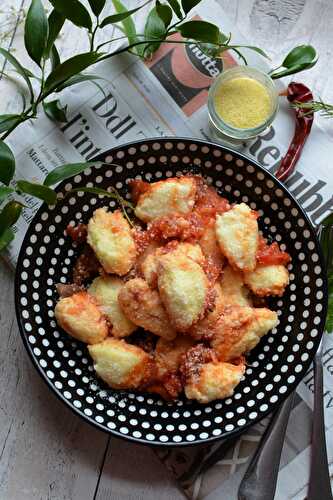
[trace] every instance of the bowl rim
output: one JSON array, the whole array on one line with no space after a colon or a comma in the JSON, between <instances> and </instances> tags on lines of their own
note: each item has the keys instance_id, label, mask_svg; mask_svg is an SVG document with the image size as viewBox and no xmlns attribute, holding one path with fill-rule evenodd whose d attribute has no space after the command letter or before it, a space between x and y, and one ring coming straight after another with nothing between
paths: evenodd
<instances>
[{"instance_id":1,"label":"bowl rim","mask_svg":"<svg viewBox=\"0 0 333 500\"><path fill-rule=\"evenodd\" d=\"M316 349L313 354L303 365L306 371L295 374L295 380L281 396L277 402L270 404L269 408L255 419L242 426L223 434L191 442L187 441L175 442L148 441L144 439L126 435L106 427L89 416L82 413L59 391L55 388L34 355L24 329L20 312L19 292L20 278L19 268L20 269L24 251L27 243L30 228L43 211L48 210L48 206L44 201L29 224L20 248L15 271L14 286L15 313L21 338L30 360L45 383L51 389L51 393L61 401L77 416L83 421L91 425L110 436L146 446L164 448L188 447L214 443L223 440L237 437L244 433L253 426L276 411L297 387L305 375L314 358L316 351L323 336L328 306L328 285L325 261L315 229L305 211L285 185L253 158L228 146L199 138L195 138L180 136L166 136L141 139L117 145L97 155L89 161L93 163L99 161L114 150L146 143L176 141L198 143L202 146L206 145L224 150L224 154L230 153L253 165L276 183L281 189L296 205L300 213L307 223L316 245L315 249L319 256L319 263L324 272L322 277L323 281L323 309L321 313L321 323L317 326L319 334L313 341ZM70 179L65 179L55 188L56 192L60 191Z\"/></svg>"}]
</instances>

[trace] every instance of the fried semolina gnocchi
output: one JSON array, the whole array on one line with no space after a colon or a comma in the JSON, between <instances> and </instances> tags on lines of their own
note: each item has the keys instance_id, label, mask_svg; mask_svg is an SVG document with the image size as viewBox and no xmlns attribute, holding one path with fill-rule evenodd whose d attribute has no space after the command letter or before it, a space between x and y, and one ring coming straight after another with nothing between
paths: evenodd
<instances>
[{"instance_id":1,"label":"fried semolina gnocchi","mask_svg":"<svg viewBox=\"0 0 333 500\"><path fill-rule=\"evenodd\" d=\"M81 291L68 297L61 298L57 303L55 309L55 316L58 323L68 334L80 341L90 344L95 344L101 342L108 334L108 325L106 319L97 304L94 298L85 291Z\"/></svg>"},{"instance_id":2,"label":"fried semolina gnocchi","mask_svg":"<svg viewBox=\"0 0 333 500\"><path fill-rule=\"evenodd\" d=\"M245 366L243 358L238 359L237 364L221 362L217 359L214 351L203 344L197 344L191 348L182 356L180 368L184 382L184 386L185 394L188 399L194 399L201 403L207 403L213 400L230 396L233 392L235 387L239 384L245 370Z\"/></svg>"},{"instance_id":3,"label":"fried semolina gnocchi","mask_svg":"<svg viewBox=\"0 0 333 500\"><path fill-rule=\"evenodd\" d=\"M239 384L245 371L245 364L236 365L225 362L211 362L202 365L198 375L190 378L186 383L184 388L186 397L189 399L193 399L203 404L208 403L214 400L228 397L232 395L236 386Z\"/></svg>"},{"instance_id":4,"label":"fried semolina gnocchi","mask_svg":"<svg viewBox=\"0 0 333 500\"><path fill-rule=\"evenodd\" d=\"M279 296L283 295L285 289L289 282L289 273L285 266L273 264L271 265L257 265L254 271L244 273L244 281L254 294L263 297L272 295Z\"/></svg>"},{"instance_id":5,"label":"fried semolina gnocchi","mask_svg":"<svg viewBox=\"0 0 333 500\"><path fill-rule=\"evenodd\" d=\"M259 239L259 235L257 219L257 214L244 203L236 205L230 210L216 216L216 236L222 252L227 258L230 265L237 270L246 271L253 271L256 266L256 256L258 248Z\"/></svg>"},{"instance_id":6,"label":"fried semolina gnocchi","mask_svg":"<svg viewBox=\"0 0 333 500\"><path fill-rule=\"evenodd\" d=\"M88 224L88 229L87 240L89 244L93 249L97 257L104 269L107 273L113 273L121 276L127 274L134 265L136 257L136 249L134 240L131 233L130 226L119 209L113 212L107 212L106 208L98 208L94 213Z\"/></svg>"},{"instance_id":7,"label":"fried semolina gnocchi","mask_svg":"<svg viewBox=\"0 0 333 500\"><path fill-rule=\"evenodd\" d=\"M173 340L166 340L162 338L159 339L156 345L155 355L155 359L157 370L157 374L158 378L162 379L168 375L177 373L180 365L182 355L186 353L193 345L194 341L191 337L183 335L179 335Z\"/></svg>"},{"instance_id":8,"label":"fried semolina gnocchi","mask_svg":"<svg viewBox=\"0 0 333 500\"><path fill-rule=\"evenodd\" d=\"M108 338L102 342L88 347L89 352L93 359L94 363L94 368L98 376L114 389L135 389L147 383L151 376L153 368L153 362L150 356L142 349L134 345L128 344L124 340L111 338Z\"/></svg>"},{"instance_id":9,"label":"fried semolina gnocchi","mask_svg":"<svg viewBox=\"0 0 333 500\"><path fill-rule=\"evenodd\" d=\"M229 265L224 268L220 284L221 284L221 292L222 296L221 300L225 307L234 305L245 306L250 306L252 305L249 291L244 284L244 278L241 272L235 270Z\"/></svg>"},{"instance_id":10,"label":"fried semolina gnocchi","mask_svg":"<svg viewBox=\"0 0 333 500\"><path fill-rule=\"evenodd\" d=\"M222 269L224 261L224 257L218 244L216 235L215 226L215 219L212 219L212 223L208 224L204 231L204 232L198 243L200 246L205 257L210 258L212 263L219 269Z\"/></svg>"},{"instance_id":11,"label":"fried semolina gnocchi","mask_svg":"<svg viewBox=\"0 0 333 500\"><path fill-rule=\"evenodd\" d=\"M120 290L118 296L118 301L121 308L127 317L136 325L141 327L150 332L169 340L175 338L176 332L170 322L157 291L150 288L148 284L142 278L135 278L126 282Z\"/></svg>"},{"instance_id":12,"label":"fried semolina gnocchi","mask_svg":"<svg viewBox=\"0 0 333 500\"><path fill-rule=\"evenodd\" d=\"M141 266L141 271L145 279L149 285L153 288L157 288L157 273L159 257L166 252L166 247L159 247L149 253L146 258L142 261ZM186 242L181 242L173 246L172 252L175 253L184 255L190 258L199 264L203 264L204 260L204 256L200 247L198 244L193 244Z\"/></svg>"},{"instance_id":13,"label":"fried semolina gnocchi","mask_svg":"<svg viewBox=\"0 0 333 500\"><path fill-rule=\"evenodd\" d=\"M278 318L276 312L272 311L267 308L256 308L237 306L232 306L227 308L217 322L214 335L211 341L211 346L216 353L220 361L230 361L252 350L259 342L262 337L278 324Z\"/></svg>"},{"instance_id":14,"label":"fried semolina gnocchi","mask_svg":"<svg viewBox=\"0 0 333 500\"><path fill-rule=\"evenodd\" d=\"M194 206L197 188L197 183L194 177L183 177L177 178L171 178L166 180L153 183L143 183L144 190L141 186L141 193L139 194L135 210L135 215L141 220L145 222L150 222L163 216L178 214L185 215L191 212ZM135 180L133 183L135 188Z\"/></svg>"},{"instance_id":15,"label":"fried semolina gnocchi","mask_svg":"<svg viewBox=\"0 0 333 500\"><path fill-rule=\"evenodd\" d=\"M168 400L177 398L183 389L183 385L179 371L182 356L193 346L194 340L187 336L179 335L173 340L169 341L162 338L159 339L156 345L155 354L156 380L146 388L150 392L156 393Z\"/></svg>"},{"instance_id":16,"label":"fried semolina gnocchi","mask_svg":"<svg viewBox=\"0 0 333 500\"><path fill-rule=\"evenodd\" d=\"M204 317L192 326L188 332L194 339L199 340L210 340L214 332L216 323L223 311L225 306L225 303L221 287L219 283L215 283L213 290L215 293L215 298L214 303L211 308L207 308L206 312Z\"/></svg>"},{"instance_id":17,"label":"fried semolina gnocchi","mask_svg":"<svg viewBox=\"0 0 333 500\"><path fill-rule=\"evenodd\" d=\"M176 252L171 252L160 257L158 261L158 288L161 299L167 311L170 321L178 331L183 332L187 330L203 316L209 301L211 288L206 275L202 268L197 262L186 256Z\"/></svg>"},{"instance_id":18,"label":"fried semolina gnocchi","mask_svg":"<svg viewBox=\"0 0 333 500\"><path fill-rule=\"evenodd\" d=\"M128 319L119 305L118 300L118 294L124 283L120 278L112 276L102 276L97 278L96 277L88 289L88 293L96 298L97 301L100 308L112 326L111 334L115 337L125 337L134 332L138 327Z\"/></svg>"},{"instance_id":19,"label":"fried semolina gnocchi","mask_svg":"<svg viewBox=\"0 0 333 500\"><path fill-rule=\"evenodd\" d=\"M290 260L289 254L282 251L276 242L270 243L258 233L257 214L244 203L232 205L199 176L183 176L152 183L135 180L131 184L136 216L143 222L131 228L120 211L108 212L106 208L96 209L87 226L87 243L74 268L72 284L60 285L57 290L62 297L55 308L56 319L66 332L87 344L98 376L114 389L133 389L157 394L168 401L177 399L183 392L187 398L203 403L230 396L242 378L245 368L245 357L259 342L264 335L278 324L277 314L264 306L266 296L283 294L289 280L287 265ZM78 227L69 231L77 242L76 234L85 236L85 231Z\"/></svg>"}]
</instances>

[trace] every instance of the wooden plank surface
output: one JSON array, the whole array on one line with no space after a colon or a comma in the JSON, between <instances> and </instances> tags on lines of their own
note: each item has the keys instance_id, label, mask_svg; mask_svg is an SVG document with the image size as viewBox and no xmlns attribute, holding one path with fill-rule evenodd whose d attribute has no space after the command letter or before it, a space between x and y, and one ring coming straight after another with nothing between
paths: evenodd
<instances>
[{"instance_id":1,"label":"wooden plank surface","mask_svg":"<svg viewBox=\"0 0 333 500\"><path fill-rule=\"evenodd\" d=\"M34 370L20 340L14 313L13 288L13 272L1 263L0 268L0 327L2 343L0 357L0 500L7 500L97 500L140 499L151 500L182 499L183 497L151 449L109 438L78 419L51 394ZM333 37L332 23L333 15L333 2L328 0L219 0L231 19L249 41L262 47L271 55L274 64L278 64L285 53L296 44L312 42L320 54L320 59L315 68L299 77L313 88L318 96L333 102L333 74L330 63L332 57ZM83 41L74 35L74 31L62 38L59 43L62 53L82 48ZM13 45L20 56L22 52L22 29L18 27L14 40L9 39L6 46ZM1 11L12 5L19 9L27 0L7 0L1 2ZM320 118L320 123L325 131L333 136L332 125ZM10 86L1 81L2 96L13 92ZM0 113L7 110L8 99L0 99ZM0 12L0 27L5 15Z\"/></svg>"}]
</instances>

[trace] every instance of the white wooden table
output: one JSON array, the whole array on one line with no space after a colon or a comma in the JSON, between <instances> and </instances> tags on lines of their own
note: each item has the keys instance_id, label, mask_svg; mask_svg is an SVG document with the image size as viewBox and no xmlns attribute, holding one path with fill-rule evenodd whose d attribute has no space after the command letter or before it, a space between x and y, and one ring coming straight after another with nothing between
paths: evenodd
<instances>
[{"instance_id":1,"label":"white wooden table","mask_svg":"<svg viewBox=\"0 0 333 500\"><path fill-rule=\"evenodd\" d=\"M37 374L26 354L18 332L15 316L13 290L13 272L1 262L0 267L0 327L1 337L0 360L0 500L78 500L141 499L150 500L179 499L183 497L165 469L149 448L131 444L109 437L84 423L59 402L50 392ZM333 35L333 0L223 0L219 0L231 19L249 41L264 48L270 55L275 63L279 63L282 55L295 45L302 43L313 43L320 56L318 64L310 71L303 74L301 78L322 99L333 102L333 76L332 67ZM22 33L19 29L3 46L15 47L19 58L22 52ZM5 83L1 82L0 113L8 112L9 90ZM27 7L29 0L2 0L0 10L8 10L6 6ZM70 48L71 52L77 46L75 36L76 30L72 28ZM318 121L327 133L332 134L332 129L323 118ZM3 30L3 14L0 13L0 35ZM64 52L66 52L66 35L62 42Z\"/></svg>"}]
</instances>

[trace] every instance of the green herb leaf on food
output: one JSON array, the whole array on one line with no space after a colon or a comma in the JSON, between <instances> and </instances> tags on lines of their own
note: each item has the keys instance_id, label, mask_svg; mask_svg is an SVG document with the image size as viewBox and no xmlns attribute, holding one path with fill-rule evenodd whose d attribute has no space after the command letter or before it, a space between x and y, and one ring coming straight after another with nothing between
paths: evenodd
<instances>
[{"instance_id":1,"label":"green herb leaf on food","mask_svg":"<svg viewBox=\"0 0 333 500\"><path fill-rule=\"evenodd\" d=\"M67 194L69 194L73 192L81 192L99 195L100 196L104 196L115 199L121 204L133 210L134 208L132 203L122 197L115 188L111 187L110 186L110 191L95 187L89 187L81 186L83 187L74 188Z\"/></svg>"},{"instance_id":2,"label":"green herb leaf on food","mask_svg":"<svg viewBox=\"0 0 333 500\"><path fill-rule=\"evenodd\" d=\"M55 9L67 19L71 21L74 24L80 27L84 27L91 31L92 23L90 15L87 9L77 0L49 0Z\"/></svg>"},{"instance_id":3,"label":"green herb leaf on food","mask_svg":"<svg viewBox=\"0 0 333 500\"><path fill-rule=\"evenodd\" d=\"M62 108L59 99L57 99L52 101L48 102L43 101L43 108L46 115L53 121L63 123L68 121L66 116L67 106L63 107Z\"/></svg>"},{"instance_id":4,"label":"green herb leaf on food","mask_svg":"<svg viewBox=\"0 0 333 500\"><path fill-rule=\"evenodd\" d=\"M99 165L101 162L87 162L83 163L79 163L65 164L55 168L47 175L44 181L44 185L47 186L55 185L59 182L79 174L89 167Z\"/></svg>"},{"instance_id":5,"label":"green herb leaf on food","mask_svg":"<svg viewBox=\"0 0 333 500\"><path fill-rule=\"evenodd\" d=\"M36 197L46 202L47 204L52 205L56 203L57 198L56 194L53 190L48 187L44 185L23 180L19 180L17 183L17 189L22 192Z\"/></svg>"},{"instance_id":6,"label":"green herb leaf on food","mask_svg":"<svg viewBox=\"0 0 333 500\"><path fill-rule=\"evenodd\" d=\"M9 147L4 141L0 140L0 181L4 184L9 185L9 184L13 177L15 172L15 159L13 153Z\"/></svg>"},{"instance_id":7,"label":"green herb leaf on food","mask_svg":"<svg viewBox=\"0 0 333 500\"><path fill-rule=\"evenodd\" d=\"M220 39L220 33L219 28L215 25L209 22L197 20L193 20L184 23L177 26L177 30L180 32L183 37L195 40L214 44L218 44Z\"/></svg>"},{"instance_id":8,"label":"green herb leaf on food","mask_svg":"<svg viewBox=\"0 0 333 500\"><path fill-rule=\"evenodd\" d=\"M41 63L41 60L45 50L47 42L49 29L48 22L44 8L40 0L32 0L31 4L26 17L24 37L25 45L27 51L32 60L36 62L40 67Z\"/></svg>"}]
</instances>

